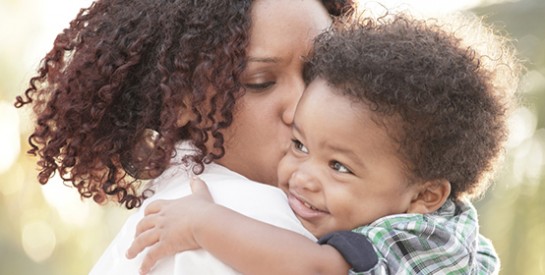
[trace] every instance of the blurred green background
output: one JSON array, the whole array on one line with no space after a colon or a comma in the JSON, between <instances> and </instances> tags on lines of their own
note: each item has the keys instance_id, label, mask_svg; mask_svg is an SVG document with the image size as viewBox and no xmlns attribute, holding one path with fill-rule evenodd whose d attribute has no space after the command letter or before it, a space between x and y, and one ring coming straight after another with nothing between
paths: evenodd
<instances>
[{"instance_id":1,"label":"blurred green background","mask_svg":"<svg viewBox=\"0 0 545 275\"><path fill-rule=\"evenodd\" d=\"M90 0L0 0L0 274L86 274L119 229L129 212L113 205L101 207L87 201L81 201L74 189L66 187L57 177L45 186L40 186L36 179L36 160L24 153L29 149L26 140L29 133L31 116L28 109L18 110L13 107L14 97L23 92L39 61L50 47L56 33L67 26L69 21L79 9L90 4ZM468 9L496 26L515 39L515 44L528 69L523 78L523 87L520 94L523 104L516 112L511 122L512 134L509 141L506 160L493 185L485 197L475 202L479 212L482 233L493 241L502 260L501 274L545 274L545 17L545 0L524 0L514 1L492 0L405 0L410 4L426 9L430 12L443 12L458 9ZM395 3L401 1L385 1Z\"/></svg>"}]
</instances>

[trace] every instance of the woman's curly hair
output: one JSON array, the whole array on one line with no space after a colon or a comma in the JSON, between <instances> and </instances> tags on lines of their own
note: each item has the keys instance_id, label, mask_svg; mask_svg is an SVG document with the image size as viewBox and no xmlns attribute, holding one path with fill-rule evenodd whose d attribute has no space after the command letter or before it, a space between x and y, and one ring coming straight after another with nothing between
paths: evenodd
<instances>
[{"instance_id":1,"label":"woman's curly hair","mask_svg":"<svg viewBox=\"0 0 545 275\"><path fill-rule=\"evenodd\" d=\"M355 100L365 103L375 114L374 120L385 127L389 134L398 145L398 151L407 169L410 181L447 179L451 184L451 198L458 199L466 195L478 195L488 187L488 178L502 152L507 135L507 120L509 112L514 105L520 67L507 40L494 34L485 27L476 28L476 20L462 18L462 28L452 23L453 30L435 20L416 19L407 14L390 14L379 18L347 19L339 23L335 29L318 36L315 42L314 51L305 70L306 81L321 77ZM480 44L467 44L464 30L480 31L478 36ZM478 46L486 46L486 52L477 52Z\"/></svg>"},{"instance_id":2,"label":"woman's curly hair","mask_svg":"<svg viewBox=\"0 0 545 275\"><path fill-rule=\"evenodd\" d=\"M46 55L24 95L16 98L16 108L31 103L37 119L34 131L29 137L30 153L39 157L39 183L44 184L57 172L64 181L76 187L82 197L92 198L100 204L112 199L129 208L139 207L147 192L139 193L140 181L137 176L128 176L122 165L125 157L132 155L148 128L160 133L160 145L147 158L146 168L156 177L169 165L176 142L189 139L201 151L191 159L197 164L196 174L202 172L204 163L223 157L224 152L222 131L232 123L235 101L245 92L238 79L245 66L245 53L249 40L251 0L97 0L88 8L82 9L66 29L56 37L52 50ZM352 1L322 0L332 15L347 11ZM186 124L179 121L182 114L191 113L191 120ZM210 137L215 148L210 152L205 145Z\"/></svg>"}]
</instances>

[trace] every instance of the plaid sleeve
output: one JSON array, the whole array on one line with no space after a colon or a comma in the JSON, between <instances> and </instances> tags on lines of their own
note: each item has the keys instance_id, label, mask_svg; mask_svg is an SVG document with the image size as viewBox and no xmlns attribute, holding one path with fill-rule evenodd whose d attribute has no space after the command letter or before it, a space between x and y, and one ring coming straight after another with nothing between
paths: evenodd
<instances>
[{"instance_id":1,"label":"plaid sleeve","mask_svg":"<svg viewBox=\"0 0 545 275\"><path fill-rule=\"evenodd\" d=\"M472 274L485 275L491 274L495 275L499 273L500 260L494 249L492 244L489 240L482 236L479 236L478 245L476 256L476 262L477 264L475 270Z\"/></svg>"}]
</instances>

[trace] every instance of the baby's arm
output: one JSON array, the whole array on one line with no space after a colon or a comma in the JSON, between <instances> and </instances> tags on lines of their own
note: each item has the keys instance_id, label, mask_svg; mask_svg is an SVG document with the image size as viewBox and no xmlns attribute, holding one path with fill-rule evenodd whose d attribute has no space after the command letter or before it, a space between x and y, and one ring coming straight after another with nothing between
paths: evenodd
<instances>
[{"instance_id":1,"label":"baby's arm","mask_svg":"<svg viewBox=\"0 0 545 275\"><path fill-rule=\"evenodd\" d=\"M146 210L146 217L138 224L136 238L127 254L129 258L134 257L146 247L151 246L142 264L142 272L147 273L157 260L163 257L187 250L202 248L208 251L219 259L242 273L251 274L347 274L350 267L336 249L328 245L320 245L296 233L254 220L222 206L214 204L205 184L198 179L191 182L194 195L169 202L162 202L151 204Z\"/></svg>"}]
</instances>

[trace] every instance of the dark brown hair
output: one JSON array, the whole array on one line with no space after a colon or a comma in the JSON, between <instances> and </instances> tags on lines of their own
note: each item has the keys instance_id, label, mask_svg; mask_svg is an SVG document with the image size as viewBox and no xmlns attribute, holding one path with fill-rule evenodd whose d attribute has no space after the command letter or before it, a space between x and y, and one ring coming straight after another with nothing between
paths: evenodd
<instances>
[{"instance_id":1,"label":"dark brown hair","mask_svg":"<svg viewBox=\"0 0 545 275\"><path fill-rule=\"evenodd\" d=\"M305 71L306 80L321 77L348 95L368 106L375 114L377 123L382 124L399 147L400 158L406 163L411 181L446 179L451 183L451 198L457 199L464 195L478 195L489 185L486 176L492 172L507 136L507 118L514 101L514 94L520 71L511 47L502 36L494 36L486 27L477 28L470 26L474 21L467 18L462 19L468 29L479 30L480 45L488 46L487 52L478 52L473 44L467 45L461 27L451 31L434 20L419 20L405 14L396 14L379 18L347 19L337 25L336 29L321 35L316 39L314 52Z\"/></svg>"},{"instance_id":2,"label":"dark brown hair","mask_svg":"<svg viewBox=\"0 0 545 275\"><path fill-rule=\"evenodd\" d=\"M57 172L64 181L76 187L82 197L92 198L100 204L112 199L129 208L139 207L146 196L138 191L141 180L128 176L122 165L124 156L131 156L148 128L160 133L160 145L148 158L146 165L156 177L167 167L174 152L175 143L181 140L190 140L201 152L191 158L197 164L196 173L203 172L203 164L222 157L224 153L222 129L231 126L236 99L245 91L238 79L245 66L245 52L249 39L251 0L97 0L89 7L80 11L68 28L58 35L51 50L47 53L24 95L16 98L16 108L30 103L37 117L34 131L28 139L32 148L28 153L39 156L39 183L44 184ZM339 14L350 9L351 1L323 1L331 14ZM191 113L192 120L181 126L178 120L183 113ZM210 137L215 148L210 153L205 146Z\"/></svg>"}]
</instances>

